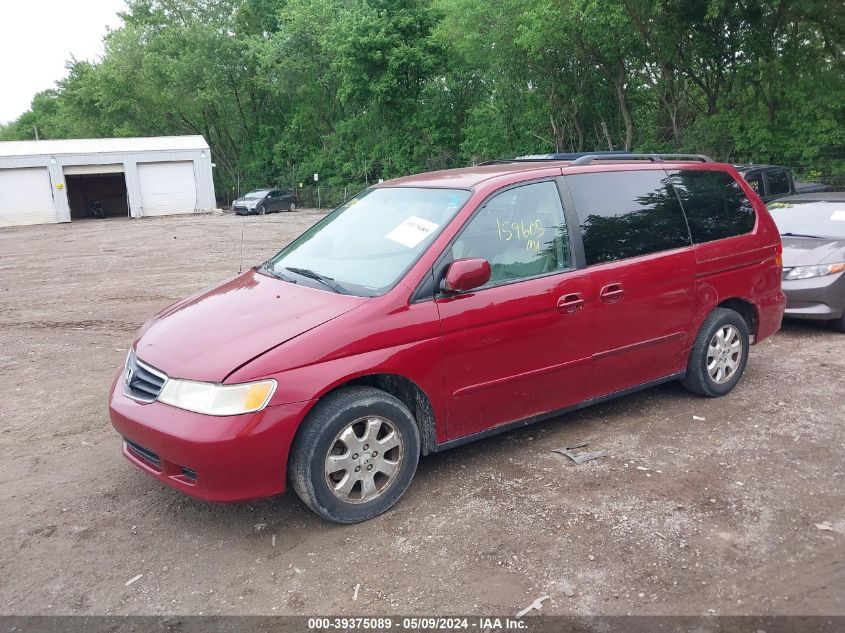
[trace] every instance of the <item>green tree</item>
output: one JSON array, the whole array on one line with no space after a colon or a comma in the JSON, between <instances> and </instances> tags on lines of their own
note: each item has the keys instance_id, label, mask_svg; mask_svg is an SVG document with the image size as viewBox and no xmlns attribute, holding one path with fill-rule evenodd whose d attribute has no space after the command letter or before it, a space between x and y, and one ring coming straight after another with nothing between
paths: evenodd
<instances>
[{"instance_id":1,"label":"green tree","mask_svg":"<svg viewBox=\"0 0 845 633\"><path fill-rule=\"evenodd\" d=\"M835 0L440 0L129 0L120 26L105 37L105 56L96 62L70 59L67 76L34 98L28 111L0 129L1 139L56 138L202 133L213 149L218 187L294 184L318 172L327 184L362 184L407 173L530 153L608 149L695 151L732 161L778 162L826 176L842 175L845 163L845 9Z\"/></svg>"}]
</instances>

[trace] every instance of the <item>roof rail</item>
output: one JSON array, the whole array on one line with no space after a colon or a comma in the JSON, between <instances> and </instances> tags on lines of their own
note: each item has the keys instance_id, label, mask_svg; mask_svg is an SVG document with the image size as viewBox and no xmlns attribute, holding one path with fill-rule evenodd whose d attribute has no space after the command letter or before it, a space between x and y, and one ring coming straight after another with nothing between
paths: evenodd
<instances>
[{"instance_id":1,"label":"roof rail","mask_svg":"<svg viewBox=\"0 0 845 633\"><path fill-rule=\"evenodd\" d=\"M511 159L495 159L482 162L478 166L501 165L526 162L550 162L571 161L569 166L579 166L588 165L597 160L633 161L646 160L653 162L675 161L682 160L688 161L715 162L710 157L700 154L635 154L623 151L613 152L603 152L579 153L563 153L540 155L532 155L522 156Z\"/></svg>"},{"instance_id":2,"label":"roof rail","mask_svg":"<svg viewBox=\"0 0 845 633\"><path fill-rule=\"evenodd\" d=\"M561 152L545 154L524 155L509 159L495 159L489 160L479 163L479 166L498 165L525 162L546 162L571 161L588 156L595 156L602 157L606 155L616 156L617 155L630 155L632 153L622 150L616 151L598 151L576 152Z\"/></svg>"},{"instance_id":3,"label":"roof rail","mask_svg":"<svg viewBox=\"0 0 845 633\"><path fill-rule=\"evenodd\" d=\"M569 166L577 166L590 165L593 161L598 160L634 161L645 160L653 162L676 161L697 161L707 163L713 163L713 159L705 155L699 154L627 154L622 153L618 154L592 154L583 156L573 161Z\"/></svg>"}]
</instances>

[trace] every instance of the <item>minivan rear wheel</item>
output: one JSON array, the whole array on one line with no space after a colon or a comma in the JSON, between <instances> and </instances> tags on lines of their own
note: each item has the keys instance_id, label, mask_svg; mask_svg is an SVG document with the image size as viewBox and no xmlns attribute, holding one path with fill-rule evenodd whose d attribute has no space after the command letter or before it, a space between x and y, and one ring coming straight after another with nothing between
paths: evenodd
<instances>
[{"instance_id":1,"label":"minivan rear wheel","mask_svg":"<svg viewBox=\"0 0 845 633\"><path fill-rule=\"evenodd\" d=\"M420 451L419 431L411 412L399 399L379 389L355 385L335 391L316 404L299 430L292 446L289 468L291 486L308 507L324 519L339 523L353 523L367 520L384 512L397 502L407 489L415 473Z\"/></svg>"},{"instance_id":2,"label":"minivan rear wheel","mask_svg":"<svg viewBox=\"0 0 845 633\"><path fill-rule=\"evenodd\" d=\"M716 308L705 320L697 336L689 358L683 385L691 392L709 397L718 397L729 393L740 380L747 362L749 346L748 326L742 316L732 310L724 308Z\"/></svg>"}]
</instances>

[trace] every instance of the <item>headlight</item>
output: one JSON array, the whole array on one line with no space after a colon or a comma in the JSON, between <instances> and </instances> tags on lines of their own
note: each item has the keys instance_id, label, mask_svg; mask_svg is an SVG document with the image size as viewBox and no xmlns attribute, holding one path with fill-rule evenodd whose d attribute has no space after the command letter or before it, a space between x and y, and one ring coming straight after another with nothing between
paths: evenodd
<instances>
[{"instance_id":1,"label":"headlight","mask_svg":"<svg viewBox=\"0 0 845 633\"><path fill-rule=\"evenodd\" d=\"M237 415L259 411L265 407L275 391L277 384L274 379L233 385L227 385L176 379L167 379L157 401L186 410L208 415L219 416Z\"/></svg>"},{"instance_id":2,"label":"headlight","mask_svg":"<svg viewBox=\"0 0 845 633\"><path fill-rule=\"evenodd\" d=\"M801 266L792 268L784 272L783 278L786 280L794 280L811 278L824 276L841 272L845 269L845 262L841 263L837 263L824 265L806 266Z\"/></svg>"}]
</instances>

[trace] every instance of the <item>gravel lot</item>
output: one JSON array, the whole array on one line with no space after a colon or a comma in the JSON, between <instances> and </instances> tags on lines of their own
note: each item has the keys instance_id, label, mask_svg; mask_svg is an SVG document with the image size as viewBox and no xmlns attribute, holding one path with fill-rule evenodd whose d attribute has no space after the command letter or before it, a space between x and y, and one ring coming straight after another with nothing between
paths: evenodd
<instances>
[{"instance_id":1,"label":"gravel lot","mask_svg":"<svg viewBox=\"0 0 845 633\"><path fill-rule=\"evenodd\" d=\"M0 614L268 614L515 613L536 598L549 594L543 614L845 614L845 337L817 325L788 323L780 334L754 348L744 380L729 397L706 401L671 384L424 459L406 497L391 512L367 523L343 527L319 521L293 495L238 505L213 505L188 498L147 477L121 457L119 439L107 420L106 393L137 327L158 309L238 271L242 232L244 265L259 263L321 216L311 212L261 217L204 216L95 221L0 230L0 480ZM550 450L586 441L610 456L577 466Z\"/></svg>"}]
</instances>

